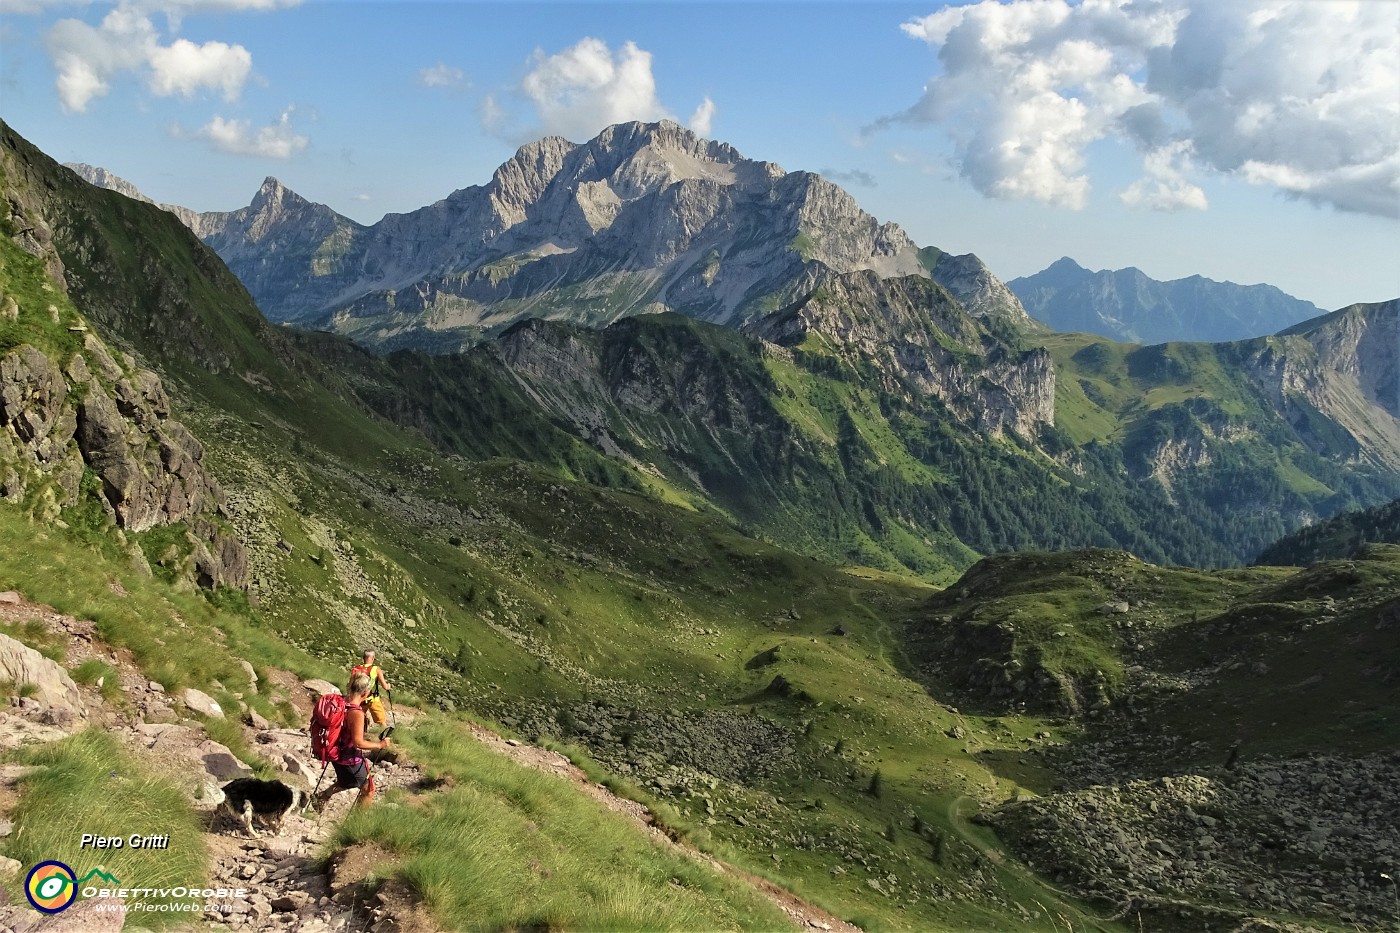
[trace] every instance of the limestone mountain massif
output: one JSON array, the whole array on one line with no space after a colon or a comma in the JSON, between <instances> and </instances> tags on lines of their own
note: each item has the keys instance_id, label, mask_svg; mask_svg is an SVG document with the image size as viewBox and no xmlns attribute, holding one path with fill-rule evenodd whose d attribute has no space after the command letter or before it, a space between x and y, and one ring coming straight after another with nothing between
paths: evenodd
<instances>
[{"instance_id":1,"label":"limestone mountain massif","mask_svg":"<svg viewBox=\"0 0 1400 933\"><path fill-rule=\"evenodd\" d=\"M239 276L270 320L341 333L374 348L414 347L436 351L459 349L525 318L563 319L597 327L631 314L668 311L736 327L809 294L818 275L869 270L883 277L927 275L931 261L897 225L876 222L842 188L811 172L788 173L773 163L748 160L727 144L703 139L675 123L618 124L583 145L552 136L524 146L484 184L461 189L432 205L363 226L304 199L269 177L245 209L180 216ZM949 257L932 274L977 313L1026 319L1015 297L973 256ZM128 194L132 187L90 169L83 177Z\"/></svg>"},{"instance_id":2,"label":"limestone mountain massif","mask_svg":"<svg viewBox=\"0 0 1400 933\"><path fill-rule=\"evenodd\" d=\"M1125 342L1151 344L1172 341L1226 342L1271 334L1324 313L1318 306L1295 298L1268 284L1244 286L1229 282L1217 282L1198 275L1165 282L1152 279L1136 268L1090 271L1066 256L1036 274L1011 280L1006 284L1034 318L1056 331L1092 333Z\"/></svg>"}]
</instances>

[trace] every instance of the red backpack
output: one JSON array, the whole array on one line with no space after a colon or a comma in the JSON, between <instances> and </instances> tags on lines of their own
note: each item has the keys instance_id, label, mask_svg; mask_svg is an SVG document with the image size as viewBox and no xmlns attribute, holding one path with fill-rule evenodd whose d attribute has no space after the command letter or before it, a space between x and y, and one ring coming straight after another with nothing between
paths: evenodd
<instances>
[{"instance_id":1,"label":"red backpack","mask_svg":"<svg viewBox=\"0 0 1400 933\"><path fill-rule=\"evenodd\" d=\"M340 737L344 723L347 704L343 695L336 693L328 693L319 697L314 707L310 726L312 754L323 763L336 761L339 754Z\"/></svg>"}]
</instances>

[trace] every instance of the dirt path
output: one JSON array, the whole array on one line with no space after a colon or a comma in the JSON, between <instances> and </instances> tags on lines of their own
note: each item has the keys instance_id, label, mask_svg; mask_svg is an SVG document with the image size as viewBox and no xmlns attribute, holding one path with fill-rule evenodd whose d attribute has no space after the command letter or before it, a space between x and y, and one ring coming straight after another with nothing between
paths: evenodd
<instances>
[{"instance_id":1,"label":"dirt path","mask_svg":"<svg viewBox=\"0 0 1400 933\"><path fill-rule=\"evenodd\" d=\"M120 682L120 703L105 700L99 687L82 687L89 718L64 730L35 726L20 734L26 741L53 741L84 725L97 724L117 737L128 750L159 772L174 775L206 774L204 785L193 802L205 821L204 837L210 853L210 887L248 890L248 897L219 900L188 929L249 933L271 930L299 933L348 933L366 930L391 930L397 933L436 933L437 928L401 883L361 884L392 856L363 845L345 849L327 863L317 858L354 801L351 791L336 796L320 819L308 811L291 812L278 832L252 836L220 813L221 784L250 771L223 746L213 742L198 724L180 721L183 704L146 679L128 653L102 643L93 625L23 599L0 603L0 620L13 624L37 622L64 643L67 667L94 656L110 666ZM662 844L749 885L781 909L799 929L859 933L863 931L762 878L748 874L666 834L645 805L615 795L557 753L500 736L476 724L465 724L463 733L523 766L561 776L606 808L621 814ZM243 727L251 748L291 786L311 790L320 774L305 730ZM373 767L380 790L406 789L413 794L433 792L413 764L383 761ZM267 673L300 710L309 710L311 697L294 676L280 670ZM396 719L410 724L417 711L398 709ZM21 927L39 915L24 910L15 918ZM14 801L0 794L0 809L7 810ZM0 915L0 929L11 925Z\"/></svg>"}]
</instances>

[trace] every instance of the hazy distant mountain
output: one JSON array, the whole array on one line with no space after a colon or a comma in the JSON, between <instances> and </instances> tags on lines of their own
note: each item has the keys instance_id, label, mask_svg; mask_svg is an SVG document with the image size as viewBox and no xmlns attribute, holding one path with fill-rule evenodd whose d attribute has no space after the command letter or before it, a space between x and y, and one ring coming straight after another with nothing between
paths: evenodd
<instances>
[{"instance_id":1,"label":"hazy distant mountain","mask_svg":"<svg viewBox=\"0 0 1400 933\"><path fill-rule=\"evenodd\" d=\"M1136 268L1090 272L1066 256L1039 273L1006 283L1033 317L1056 331L1092 333L1123 341L1148 344L1176 341L1224 342L1272 334L1325 312L1311 303L1296 299L1269 285L1244 286L1195 276L1164 282L1152 279Z\"/></svg>"},{"instance_id":2,"label":"hazy distant mountain","mask_svg":"<svg viewBox=\"0 0 1400 933\"><path fill-rule=\"evenodd\" d=\"M243 281L269 319L344 333L368 345L453 349L526 318L562 319L597 326L631 314L670 310L709 322L738 326L806 297L826 275L870 271L884 278L911 275L933 277L981 319L1006 318L1021 328L1034 326L1012 293L974 256L921 251L899 226L879 223L840 187L813 173L785 171L773 163L748 160L728 144L705 140L672 122L615 125L583 145L552 136L523 146L485 185L461 189L432 205L363 226L304 199L269 177L248 207L185 220Z\"/></svg>"}]
</instances>

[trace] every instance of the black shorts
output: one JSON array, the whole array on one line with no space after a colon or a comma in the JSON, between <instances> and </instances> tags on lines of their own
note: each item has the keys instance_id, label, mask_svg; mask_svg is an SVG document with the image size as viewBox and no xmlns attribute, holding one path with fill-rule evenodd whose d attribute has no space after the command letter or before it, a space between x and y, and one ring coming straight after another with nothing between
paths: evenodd
<instances>
[{"instance_id":1,"label":"black shorts","mask_svg":"<svg viewBox=\"0 0 1400 933\"><path fill-rule=\"evenodd\" d=\"M331 762L335 772L338 786L344 788L363 788L369 779L369 770L367 762L362 759L358 764L351 766L335 762Z\"/></svg>"}]
</instances>

